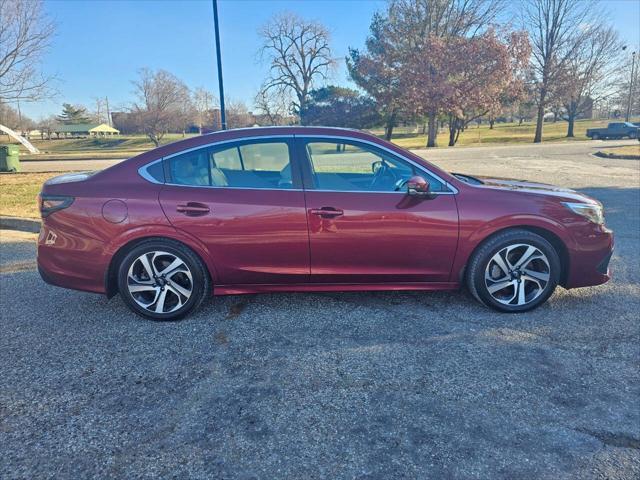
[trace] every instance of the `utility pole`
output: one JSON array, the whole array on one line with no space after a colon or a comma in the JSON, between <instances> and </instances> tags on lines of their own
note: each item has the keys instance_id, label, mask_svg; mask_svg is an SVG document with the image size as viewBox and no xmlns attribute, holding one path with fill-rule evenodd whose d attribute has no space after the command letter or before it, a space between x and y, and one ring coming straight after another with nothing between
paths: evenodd
<instances>
[{"instance_id":1,"label":"utility pole","mask_svg":"<svg viewBox=\"0 0 640 480\"><path fill-rule=\"evenodd\" d=\"M221 54L219 32L218 12L217 5L217 0L212 0L213 7L214 21L215 39L217 58L217 64L219 88L221 119L221 126L222 130L226 130L227 128L225 108L222 69Z\"/></svg>"},{"instance_id":2,"label":"utility pole","mask_svg":"<svg viewBox=\"0 0 640 480\"><path fill-rule=\"evenodd\" d=\"M106 110L107 118L107 122L110 127L112 126L111 116L110 113L108 97L105 96Z\"/></svg>"},{"instance_id":3,"label":"utility pole","mask_svg":"<svg viewBox=\"0 0 640 480\"><path fill-rule=\"evenodd\" d=\"M635 62L636 54L635 50L632 54L632 63L630 83L629 87L629 91L625 121L629 122L630 118L632 98L634 78L635 68Z\"/></svg>"}]
</instances>

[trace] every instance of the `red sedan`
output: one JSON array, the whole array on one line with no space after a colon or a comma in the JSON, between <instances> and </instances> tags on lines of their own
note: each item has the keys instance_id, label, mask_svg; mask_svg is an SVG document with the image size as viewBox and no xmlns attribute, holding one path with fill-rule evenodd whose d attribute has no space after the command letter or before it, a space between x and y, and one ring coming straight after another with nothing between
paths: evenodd
<instances>
[{"instance_id":1,"label":"red sedan","mask_svg":"<svg viewBox=\"0 0 640 480\"><path fill-rule=\"evenodd\" d=\"M539 306L550 297L557 285L570 288L602 284L610 278L608 265L613 246L613 233L605 227L602 204L574 191L541 184L449 174L410 152L365 133L343 129L290 127L241 129L205 135L166 145L95 173L63 175L45 182L39 199L43 222L38 245L38 266L43 280L58 286L106 294L109 298L118 293L134 312L157 320L179 319L198 306L206 296L279 291L414 290L453 290L465 285L481 303L504 312L522 312Z\"/></svg>"}]
</instances>

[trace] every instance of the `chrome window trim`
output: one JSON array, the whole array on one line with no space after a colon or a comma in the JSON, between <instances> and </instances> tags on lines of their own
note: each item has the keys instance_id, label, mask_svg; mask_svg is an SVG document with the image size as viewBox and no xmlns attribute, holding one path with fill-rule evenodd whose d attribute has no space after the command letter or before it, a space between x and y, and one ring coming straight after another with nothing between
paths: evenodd
<instances>
[{"instance_id":1,"label":"chrome window trim","mask_svg":"<svg viewBox=\"0 0 640 480\"><path fill-rule=\"evenodd\" d=\"M232 139L220 141L216 141L204 144L184 150L162 157L144 165L138 169L138 173L146 180L152 183L165 185L187 187L210 188L241 189L279 190L287 190L292 191L297 190L302 191L302 189L286 189L250 187L221 187L205 185L191 185L175 184L167 182L160 182L155 179L148 173L147 168L157 163L174 157L180 155L194 151L234 142L238 142L265 139L282 139L284 140L295 138L291 133L286 135L265 135ZM288 143L285 141L282 143Z\"/></svg>"},{"instance_id":2,"label":"chrome window trim","mask_svg":"<svg viewBox=\"0 0 640 480\"><path fill-rule=\"evenodd\" d=\"M397 152L377 143L362 139L345 136L321 134L316 135L308 134L286 134L282 135L263 135L238 138L208 143L184 150L162 157L142 166L138 169L138 173L146 180L152 183L173 186L202 188L223 189L231 189L277 191L304 191L304 189L291 189L248 187L232 187L228 186L224 187L204 185L185 185L166 182L160 182L149 175L146 169L154 164L170 158L197 150L230 143L266 139L283 139L307 138L337 140L345 140L357 143L367 144L380 149L409 163L428 175L432 176L443 184L450 191L436 192L430 192L434 195L454 195L459 192L457 188L423 166ZM309 191L321 192L344 193L349 193L406 194L406 192L375 191L357 190L335 190L309 189Z\"/></svg>"},{"instance_id":3,"label":"chrome window trim","mask_svg":"<svg viewBox=\"0 0 640 480\"><path fill-rule=\"evenodd\" d=\"M372 194L396 194L407 195L407 191L378 191L356 190L339 190L317 189L309 189L305 192L312 192L335 193L349 193ZM458 192L448 191L444 191L440 192L430 192L429 195L454 195ZM449 184L445 183L445 186L449 187Z\"/></svg>"},{"instance_id":4,"label":"chrome window trim","mask_svg":"<svg viewBox=\"0 0 640 480\"><path fill-rule=\"evenodd\" d=\"M163 161L163 157L153 161L140 167L138 170L138 174L143 178L148 181L152 183L162 185L167 183L164 182L160 182L148 173L148 168L158 163Z\"/></svg>"},{"instance_id":5,"label":"chrome window trim","mask_svg":"<svg viewBox=\"0 0 640 480\"><path fill-rule=\"evenodd\" d=\"M179 187L198 188L203 188L219 190L251 190L268 191L291 192L303 192L305 189L283 188L259 187L239 187L221 186L199 185L188 185L180 184L166 183L162 185Z\"/></svg>"}]
</instances>

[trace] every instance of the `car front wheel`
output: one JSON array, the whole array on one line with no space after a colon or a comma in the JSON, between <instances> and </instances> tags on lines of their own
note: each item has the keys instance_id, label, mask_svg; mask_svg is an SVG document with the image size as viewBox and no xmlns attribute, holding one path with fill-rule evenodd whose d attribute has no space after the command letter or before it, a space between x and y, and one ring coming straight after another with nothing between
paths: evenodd
<instances>
[{"instance_id":1,"label":"car front wheel","mask_svg":"<svg viewBox=\"0 0 640 480\"><path fill-rule=\"evenodd\" d=\"M492 237L479 247L472 257L467 270L467 285L470 291L481 303L500 311L512 313L528 311L544 303L553 293L559 281L561 264L558 254L551 243L541 236L528 230L506 230Z\"/></svg>"},{"instance_id":2,"label":"car front wheel","mask_svg":"<svg viewBox=\"0 0 640 480\"><path fill-rule=\"evenodd\" d=\"M185 316L200 305L210 290L209 278L204 266L198 256L181 243L167 239L152 239L140 243L127 253L120 264L118 274L119 293L129 308L139 315L155 320L177 320Z\"/></svg>"}]
</instances>

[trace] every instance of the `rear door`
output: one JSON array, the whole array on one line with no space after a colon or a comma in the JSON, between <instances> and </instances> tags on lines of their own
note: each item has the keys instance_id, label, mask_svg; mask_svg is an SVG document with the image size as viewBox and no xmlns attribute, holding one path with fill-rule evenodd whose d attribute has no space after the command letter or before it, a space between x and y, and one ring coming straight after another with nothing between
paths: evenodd
<instances>
[{"instance_id":1,"label":"rear door","mask_svg":"<svg viewBox=\"0 0 640 480\"><path fill-rule=\"evenodd\" d=\"M227 285L247 284L302 283L309 280L309 257L308 236L304 194L302 189L300 171L291 156L292 139L284 137L230 142L184 152L164 159L167 184L161 189L160 202L168 218L174 226L196 237L206 245L212 257L220 283Z\"/></svg>"},{"instance_id":2,"label":"rear door","mask_svg":"<svg viewBox=\"0 0 640 480\"><path fill-rule=\"evenodd\" d=\"M328 137L305 138L296 136L299 156L307 160L304 169L310 245L311 282L321 283L448 282L458 239L458 214L453 187L412 163L376 146L362 142ZM416 174L425 177L430 183L434 195L429 200L406 196L405 180Z\"/></svg>"}]
</instances>

